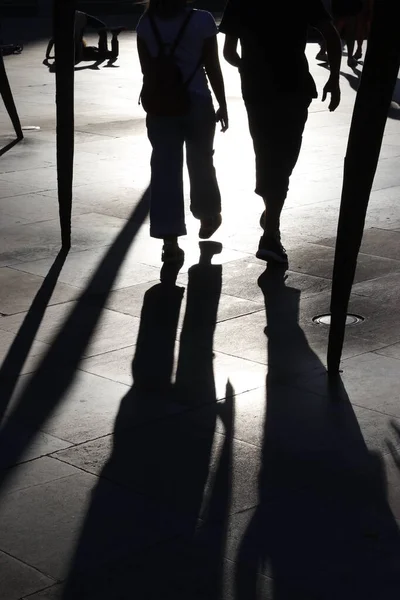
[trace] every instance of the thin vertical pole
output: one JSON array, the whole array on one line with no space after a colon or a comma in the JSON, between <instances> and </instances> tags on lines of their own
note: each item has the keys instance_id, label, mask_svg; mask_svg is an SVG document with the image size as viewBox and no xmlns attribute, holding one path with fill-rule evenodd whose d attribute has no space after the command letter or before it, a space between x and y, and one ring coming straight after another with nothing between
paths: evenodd
<instances>
[{"instance_id":1,"label":"thin vertical pole","mask_svg":"<svg viewBox=\"0 0 400 600\"><path fill-rule=\"evenodd\" d=\"M69 249L71 244L71 223L73 176L74 142L74 72L75 52L74 35L76 0L54 0L54 11L53 15L54 23L55 56L56 62L56 108L57 130L57 169L59 209L62 245L63 249Z\"/></svg>"},{"instance_id":2,"label":"thin vertical pole","mask_svg":"<svg viewBox=\"0 0 400 600\"><path fill-rule=\"evenodd\" d=\"M355 104L344 167L344 176L333 273L331 305L331 323L327 358L329 375L339 374L341 356L344 342L346 317L357 264L357 260L363 236L366 215L371 191L379 159L385 127L400 64L400 37L399 33L400 13L400 1L376 0L372 26L360 85Z\"/></svg>"}]
</instances>

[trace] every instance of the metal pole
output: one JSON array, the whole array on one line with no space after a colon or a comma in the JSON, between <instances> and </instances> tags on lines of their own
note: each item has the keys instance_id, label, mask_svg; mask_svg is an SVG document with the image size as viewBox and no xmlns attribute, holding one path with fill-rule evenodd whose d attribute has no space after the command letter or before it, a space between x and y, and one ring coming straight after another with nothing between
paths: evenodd
<instances>
[{"instance_id":1,"label":"metal pole","mask_svg":"<svg viewBox=\"0 0 400 600\"><path fill-rule=\"evenodd\" d=\"M54 32L56 67L56 108L57 130L57 163L58 195L62 245L63 249L69 249L71 244L71 223L74 149L74 74L75 52L74 35L76 0L54 0Z\"/></svg>"},{"instance_id":2,"label":"metal pole","mask_svg":"<svg viewBox=\"0 0 400 600\"><path fill-rule=\"evenodd\" d=\"M18 140L23 140L23 134L17 110L14 101L11 89L9 83L6 71L2 54L0 49L0 92L6 109L11 120Z\"/></svg>"},{"instance_id":3,"label":"metal pole","mask_svg":"<svg viewBox=\"0 0 400 600\"><path fill-rule=\"evenodd\" d=\"M338 375L344 339L346 316L364 229L366 213L380 153L387 117L395 86L400 64L400 38L399 33L400 11L400 2L389 0L376 0L373 21L360 85L355 104L344 167L344 177L338 226L332 285L331 308L331 323L327 358L329 375Z\"/></svg>"}]
</instances>

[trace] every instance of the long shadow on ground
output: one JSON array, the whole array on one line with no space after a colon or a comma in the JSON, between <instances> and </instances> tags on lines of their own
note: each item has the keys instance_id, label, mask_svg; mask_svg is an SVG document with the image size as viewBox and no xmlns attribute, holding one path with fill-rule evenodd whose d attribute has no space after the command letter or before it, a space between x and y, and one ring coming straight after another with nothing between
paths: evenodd
<instances>
[{"instance_id":1,"label":"long shadow on ground","mask_svg":"<svg viewBox=\"0 0 400 600\"><path fill-rule=\"evenodd\" d=\"M258 280L265 297L269 357L266 396L267 406L259 481L259 506L249 513L237 558L236 587L238 600L254 600L259 597L257 587L258 573L262 572L273 579L273 600L363 600L367 598L394 599L400 595L400 534L387 502L384 469L379 456L370 452L365 443L346 391L340 380L330 385L320 361L311 349L298 322L300 292L285 285L283 273L278 270L269 270ZM297 390L292 377L309 372Z\"/></svg>"},{"instance_id":2,"label":"long shadow on ground","mask_svg":"<svg viewBox=\"0 0 400 600\"><path fill-rule=\"evenodd\" d=\"M86 289L82 294L35 372L9 407L10 395L15 384L15 373L10 373L11 381L5 385L6 394L0 398L0 414L4 414L9 409L0 432L0 454L2 467L16 464L40 430L56 409L73 381L81 359L94 333L102 313L106 301L127 252L148 213L148 192L146 192L133 212L130 218L106 253ZM44 307L41 300L46 299L62 262L62 258L54 267L54 272L42 290L43 294L33 308L37 313L30 312L22 327L21 333L17 335L16 344L13 349L15 363L21 363L38 325ZM3 468L0 472L0 490L12 471Z\"/></svg>"},{"instance_id":3,"label":"long shadow on ground","mask_svg":"<svg viewBox=\"0 0 400 600\"><path fill-rule=\"evenodd\" d=\"M0 368L0 387L1 391L0 404L0 424L13 393L25 362L28 356L56 285L61 271L69 251L61 250L55 260L36 295L22 324Z\"/></svg>"},{"instance_id":4,"label":"long shadow on ground","mask_svg":"<svg viewBox=\"0 0 400 600\"><path fill-rule=\"evenodd\" d=\"M221 289L221 266L213 266L210 261L216 245L204 242L199 263L189 270L186 311L181 335L178 360L174 360L178 324L184 290L175 283L176 274L163 269L161 282L147 291L144 298L136 350L132 365L134 385L122 401L115 425L112 447L101 443L90 448L95 463L102 455L108 458L95 488L63 594L64 600L90 600L139 598L149 600L184 600L198 598L219 599L220 592L226 528L224 528L229 508L231 467L231 448L233 436L233 404L231 398L217 404L213 370L213 338ZM207 522L217 520L221 526L212 548L204 557L188 552L187 547L198 538L198 517ZM213 481L208 481L217 415L222 416L226 431ZM206 403L211 406L206 419L199 428L194 407ZM110 481L119 485L125 492L124 499L110 495ZM153 546L167 537L178 539L165 545ZM232 398L233 392L228 381L226 395ZM177 361L176 377L173 382L174 365Z\"/></svg>"}]
</instances>

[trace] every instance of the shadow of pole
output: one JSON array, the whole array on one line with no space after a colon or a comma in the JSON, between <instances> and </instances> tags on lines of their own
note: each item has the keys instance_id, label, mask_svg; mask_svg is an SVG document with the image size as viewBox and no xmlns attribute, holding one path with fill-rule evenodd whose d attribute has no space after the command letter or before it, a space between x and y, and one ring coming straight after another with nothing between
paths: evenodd
<instances>
[{"instance_id":1,"label":"shadow of pole","mask_svg":"<svg viewBox=\"0 0 400 600\"><path fill-rule=\"evenodd\" d=\"M237 600L256 600L258 572L273 578L273 600L357 600L369 597L390 600L398 596L400 588L400 574L398 570L400 555L400 535L394 518L387 503L385 475L381 457L369 451L362 436L358 422L343 385L339 380L332 386L323 365L310 347L298 321L300 292L285 285L282 272L268 270L259 281L266 303L268 347L267 406L259 479L259 504L249 519L239 550L236 577Z\"/></svg>"},{"instance_id":2,"label":"shadow of pole","mask_svg":"<svg viewBox=\"0 0 400 600\"><path fill-rule=\"evenodd\" d=\"M40 326L45 312L54 290L60 273L67 257L68 251L61 250L55 260L34 299L25 318L0 368L0 387L1 391L0 400L0 423L1 423L21 372Z\"/></svg>"},{"instance_id":3,"label":"shadow of pole","mask_svg":"<svg viewBox=\"0 0 400 600\"><path fill-rule=\"evenodd\" d=\"M142 198L129 219L107 252L85 290L54 340L49 350L16 399L12 410L0 431L0 456L4 466L13 465L19 461L23 452L35 437L40 429L56 408L72 382L79 363L100 319L105 303L127 252L148 213L148 190ZM2 470L0 474L0 489L9 476L9 470ZM15 432L24 421L27 425L23 436L15 436Z\"/></svg>"},{"instance_id":4,"label":"shadow of pole","mask_svg":"<svg viewBox=\"0 0 400 600\"><path fill-rule=\"evenodd\" d=\"M9 143L4 146L4 147L0 149L0 156L4 155L4 154L10 150L21 141L22 138L16 138Z\"/></svg>"}]
</instances>

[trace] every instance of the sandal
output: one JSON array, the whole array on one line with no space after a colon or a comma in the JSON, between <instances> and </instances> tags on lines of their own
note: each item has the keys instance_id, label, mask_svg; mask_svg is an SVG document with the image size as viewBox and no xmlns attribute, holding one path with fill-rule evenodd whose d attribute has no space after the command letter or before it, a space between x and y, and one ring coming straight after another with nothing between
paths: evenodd
<instances>
[{"instance_id":1,"label":"sandal","mask_svg":"<svg viewBox=\"0 0 400 600\"><path fill-rule=\"evenodd\" d=\"M217 216L204 219L201 219L201 226L199 232L199 239L209 239L215 232L220 226L222 222L222 217L220 213Z\"/></svg>"}]
</instances>

